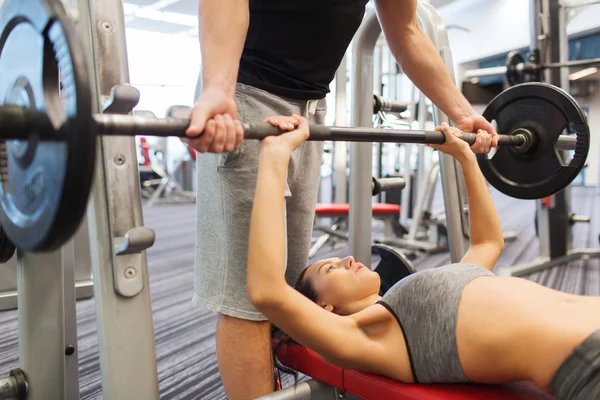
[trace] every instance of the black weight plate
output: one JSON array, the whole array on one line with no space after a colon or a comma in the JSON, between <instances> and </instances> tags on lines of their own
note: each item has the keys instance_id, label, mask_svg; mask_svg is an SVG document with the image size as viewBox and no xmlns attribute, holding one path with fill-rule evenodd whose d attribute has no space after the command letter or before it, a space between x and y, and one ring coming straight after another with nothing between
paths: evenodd
<instances>
[{"instance_id":1,"label":"black weight plate","mask_svg":"<svg viewBox=\"0 0 600 400\"><path fill-rule=\"evenodd\" d=\"M46 113L62 140L39 141L40 132L31 132L28 141L6 141L0 150L0 205L0 222L6 234L17 247L29 251L50 251L58 248L74 234L85 212L94 170L96 151L96 141L91 111L91 99L88 72L78 34L61 1L43 0L6 0L0 11L0 104L15 104Z\"/></svg>"},{"instance_id":2,"label":"black weight plate","mask_svg":"<svg viewBox=\"0 0 600 400\"><path fill-rule=\"evenodd\" d=\"M512 86L516 85L520 83L524 82L524 77L522 72L517 69L518 65L524 63L524 59L520 52L515 50L508 53L506 60L506 76L508 83Z\"/></svg>"},{"instance_id":3,"label":"black weight plate","mask_svg":"<svg viewBox=\"0 0 600 400\"><path fill-rule=\"evenodd\" d=\"M0 226L0 263L7 263L13 256L16 250L14 245L8 238L5 234L2 228Z\"/></svg>"},{"instance_id":4,"label":"black weight plate","mask_svg":"<svg viewBox=\"0 0 600 400\"><path fill-rule=\"evenodd\" d=\"M398 282L416 271L416 269L405 254L390 246L383 244L374 244L372 246L371 253L380 255L381 259L374 271L379 274L381 282L380 293L382 295Z\"/></svg>"},{"instance_id":5,"label":"black weight plate","mask_svg":"<svg viewBox=\"0 0 600 400\"><path fill-rule=\"evenodd\" d=\"M478 162L482 172L490 184L503 193L514 198L527 199L537 199L549 196L563 189L571 183L583 168L589 150L590 140L589 127L584 113L571 96L561 89L545 83L524 83L509 88L493 99L482 115L489 121L496 120L498 133L508 134L518 128L526 128L533 132L537 139L534 147L528 152L522 153L513 148L505 146L497 148L496 154L491 158L483 154L477 154ZM566 166L563 162L556 147L558 137L566 131L577 135L577 145L572 158Z\"/></svg>"}]
</instances>

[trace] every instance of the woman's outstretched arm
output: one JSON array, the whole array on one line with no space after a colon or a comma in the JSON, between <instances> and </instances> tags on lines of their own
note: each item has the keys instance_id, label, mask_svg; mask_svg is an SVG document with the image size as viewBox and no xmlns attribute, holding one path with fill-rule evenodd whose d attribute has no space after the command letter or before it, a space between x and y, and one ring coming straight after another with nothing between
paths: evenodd
<instances>
[{"instance_id":1,"label":"woman's outstretched arm","mask_svg":"<svg viewBox=\"0 0 600 400\"><path fill-rule=\"evenodd\" d=\"M286 247L285 236L285 203L284 193L288 164L292 151L308 137L308 125L305 119L296 116L300 124L295 131L263 140L259 163L259 169L255 196L250 225L248 253L247 278L248 296L253 305L273 323L295 340L319 353L322 357L333 363L345 368L362 368L377 351L377 344L369 341L352 318L339 316L320 307L299 293L287 284L284 276ZM278 117L278 120L289 121L289 117Z\"/></svg>"},{"instance_id":2,"label":"woman's outstretched arm","mask_svg":"<svg viewBox=\"0 0 600 400\"><path fill-rule=\"evenodd\" d=\"M492 270L503 249L504 241L498 214L486 183L473 152L465 142L457 139L456 135L460 135L460 131L445 124L441 127L446 137L446 144L441 146L432 146L452 155L458 160L461 166L467 191L469 207L470 237L471 244L469 249L463 258L462 262L473 263ZM486 141L486 135L483 131L478 134L476 146L480 146L482 141Z\"/></svg>"}]
</instances>

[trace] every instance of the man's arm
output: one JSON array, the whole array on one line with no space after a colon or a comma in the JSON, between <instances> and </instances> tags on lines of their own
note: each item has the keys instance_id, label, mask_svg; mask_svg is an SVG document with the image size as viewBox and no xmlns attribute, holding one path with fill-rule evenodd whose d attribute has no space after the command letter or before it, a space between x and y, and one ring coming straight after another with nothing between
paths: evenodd
<instances>
[{"instance_id":1,"label":"man's arm","mask_svg":"<svg viewBox=\"0 0 600 400\"><path fill-rule=\"evenodd\" d=\"M215 88L221 91L225 90L229 96L233 96L239 67L239 63L249 24L249 0L199 0L199 34L202 57L202 71L203 90Z\"/></svg>"},{"instance_id":2,"label":"man's arm","mask_svg":"<svg viewBox=\"0 0 600 400\"><path fill-rule=\"evenodd\" d=\"M419 89L440 109L453 121L457 123L461 119L475 114L471 106L457 88L450 76L442 59L431 41L420 25L416 14L417 0L376 0L375 3L378 16L389 47L392 53L404 72Z\"/></svg>"}]
</instances>

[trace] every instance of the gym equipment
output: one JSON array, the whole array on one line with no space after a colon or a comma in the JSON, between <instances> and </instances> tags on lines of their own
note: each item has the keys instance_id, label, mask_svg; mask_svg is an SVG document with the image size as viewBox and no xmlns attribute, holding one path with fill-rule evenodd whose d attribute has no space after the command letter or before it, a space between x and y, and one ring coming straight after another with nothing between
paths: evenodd
<instances>
[{"instance_id":1,"label":"gym equipment","mask_svg":"<svg viewBox=\"0 0 600 400\"><path fill-rule=\"evenodd\" d=\"M469 70L465 72L465 78L469 79L476 78L504 76L510 85L515 85L526 82L540 82L542 74L546 69L555 69L575 67L588 67L600 65L600 58L562 62L546 63L534 61L526 64L524 58L518 51L510 51L506 58L506 65L498 67L485 68Z\"/></svg>"},{"instance_id":2,"label":"gym equipment","mask_svg":"<svg viewBox=\"0 0 600 400\"><path fill-rule=\"evenodd\" d=\"M90 108L77 105L77 114L70 117L80 121L73 123L68 119L56 129L50 121L59 117L49 112L32 111L20 106L10 105L0 106L0 123L3 127L2 138L7 139L28 139L28 144L16 142L6 144L9 165L19 165L9 169L4 181L8 183L8 191L3 193L0 220L8 236L19 248L32 251L52 250L58 248L73 234L83 214L92 179L95 148L94 140L80 140L82 136L93 137L92 131L102 135L131 135L184 136L190 120L169 118L158 119L112 114L91 115ZM541 102L534 105L538 111L535 115L525 115L531 119L519 121L516 128L504 124L513 134L501 136L499 144L525 150L501 153L505 163L500 172L494 157L490 168L483 170L487 178L500 190L510 195L529 198L549 195L569 184L583 166L589 146L589 131L583 114L564 92L548 87L546 91L554 90L556 103ZM310 126L311 140L332 140L440 144L445 141L442 132L362 128ZM493 107L488 114L503 122L503 115L518 115L524 102L535 100L533 96L527 97L528 90L536 93L545 89L539 84L525 84L510 89L492 102ZM535 169L538 152L548 157L555 147L562 149L575 149L575 155L567 167L549 172L542 163ZM563 112L564 118L558 121L568 123L578 136L572 137L548 132L541 116L565 109L565 104L571 104L570 113ZM245 138L260 140L267 136L280 134L281 130L268 124L244 124ZM542 180L538 182L519 181L521 168L511 172L510 163L513 158L521 158L532 171L526 178ZM122 86L114 89L113 98L140 96L134 87ZM20 157L13 146L27 147L32 154L29 163ZM472 144L475 135L466 133L462 139ZM27 99L28 105L42 102L35 96ZM79 129L71 130L76 127L86 126L88 135L81 135ZM43 90L39 87L26 93L30 96ZM0 60L0 72L5 58L3 47ZM75 92L82 85L66 84ZM42 201L46 192L52 201ZM46 99L59 95L50 91ZM47 182L64 182L51 187ZM506 184L506 176L514 180ZM49 152L42 151L47 143ZM21 223L24 216L29 223ZM81 154L86 154L86 159L82 161ZM79 76L85 76L83 68ZM14 78L20 82L25 78ZM511 101L515 96L519 101ZM55 146L61 146L62 152Z\"/></svg>"},{"instance_id":3,"label":"gym equipment","mask_svg":"<svg viewBox=\"0 0 600 400\"><path fill-rule=\"evenodd\" d=\"M15 121L3 113L0 119L1 132L9 132L13 123L20 123L27 133L22 138L28 141L6 141L0 148L0 159L5 167L1 176L2 184L0 222L7 236L21 249L56 249L66 242L76 230L85 211L95 164L96 139L92 133L91 98L85 57L74 25L61 4L40 0L31 2L5 1L0 14L0 30L2 39L0 43L0 90L2 102L45 112L27 116L26 120ZM39 124L60 127L61 140L39 141L39 133L31 129ZM35 118L44 118L43 123Z\"/></svg>"},{"instance_id":4,"label":"gym equipment","mask_svg":"<svg viewBox=\"0 0 600 400\"><path fill-rule=\"evenodd\" d=\"M589 148L589 127L584 113L574 100L561 89L548 84L526 83L511 88L494 98L482 115L489 121L496 121L498 131L512 131L514 135L522 135L529 137L521 147L499 147L492 157L488 154L478 154L477 158L482 172L490 184L503 193L515 198L528 199L540 198L540 194L545 193L547 197L568 186L576 177L584 166ZM557 152L566 148L553 144L568 138L576 145L574 156L569 162L565 162ZM575 136L563 136L565 131ZM528 135L538 136L533 138Z\"/></svg>"},{"instance_id":5,"label":"gym equipment","mask_svg":"<svg viewBox=\"0 0 600 400\"><path fill-rule=\"evenodd\" d=\"M282 345L278 353L278 358L281 363L313 378L309 380L262 397L256 400L322 399L336 398L353 399L408 399L431 400L443 399L448 400L550 400L555 398L535 387L532 383L515 383L499 385L455 384L427 384L403 383L378 375L338 367L326 362L311 350L295 343L287 343ZM275 337L272 341L273 349L280 341Z\"/></svg>"},{"instance_id":6,"label":"gym equipment","mask_svg":"<svg viewBox=\"0 0 600 400\"><path fill-rule=\"evenodd\" d=\"M374 108L373 113L376 114L380 112L390 112L401 113L405 112L408 108L408 104L397 100L387 98L383 96L375 95L373 102Z\"/></svg>"},{"instance_id":7,"label":"gym equipment","mask_svg":"<svg viewBox=\"0 0 600 400\"><path fill-rule=\"evenodd\" d=\"M7 160L8 170L2 180L4 184L1 200L0 221L8 237L20 248L31 251L46 251L57 249L69 239L79 225L85 209L94 171L96 142L95 135L128 135L184 136L190 120L169 118L157 119L115 114L91 114L91 93L84 54L73 23L62 6L47 0L36 0L31 3L8 0L3 7L0 24L3 40L0 50L0 73L3 77L0 94L5 104L0 107L1 136L6 142L6 150L0 152ZM540 84L523 84L498 95L488 113L502 121L518 122L518 126L502 125L510 134L501 137L500 144L520 149L514 152L502 151L501 155L506 163L499 168L494 158L484 173L494 186L510 195L520 195L525 198L544 197L569 184L583 164L589 147L589 131L583 113L568 94L555 88L550 101L537 101L534 96L552 89ZM311 140L329 140L441 144L445 140L442 132L311 126ZM567 167L548 171L545 164L531 162L541 153L547 160L555 147L561 149L575 149L575 155ZM245 138L258 140L281 132L270 124L244 124ZM122 86L115 88L111 97L129 99L136 104L140 94L134 87ZM524 160L531 172L521 181L520 168L510 171L512 159ZM543 116L561 112L560 127L545 126ZM575 137L559 135L566 123ZM471 144L475 135L466 133L462 138ZM30 58L24 57L23 48L31 49ZM523 107L533 109L532 113L523 112ZM530 179L542 180L539 184ZM42 47L42 42L52 45Z\"/></svg>"},{"instance_id":8,"label":"gym equipment","mask_svg":"<svg viewBox=\"0 0 600 400\"><path fill-rule=\"evenodd\" d=\"M330 218L335 220L331 226L315 225L312 231L320 231L324 234L313 239L314 242L309 251L309 259L315 256L318 251L327 243L332 240L340 239L346 241L348 240L348 233L346 229L346 224L350 209L349 203L320 203L316 205L315 214L315 221L321 218ZM393 234L393 226L400 212L400 206L391 204L379 203L372 203L372 213L373 217L384 221L384 237L391 237ZM399 177L391 178L377 178L373 177L372 182L371 195L375 196L388 190L400 190L405 187L405 180Z\"/></svg>"},{"instance_id":9,"label":"gym equipment","mask_svg":"<svg viewBox=\"0 0 600 400\"><path fill-rule=\"evenodd\" d=\"M600 249L594 248L573 248L572 233L572 227L574 223L591 221L588 217L574 214L571 209L571 187L566 187L551 196L541 199L537 203L534 225L539 238L540 248L539 255L536 259L516 265L504 266L497 266L495 272L499 275L524 276L558 266L570 266L572 261L587 260L600 257ZM531 0L531 14L541 18L532 18L531 27L530 58L549 65L564 65L569 53L566 26L569 20L570 6L564 5L557 0L544 1L538 0ZM567 69L547 71L544 78L567 91L569 90L569 79ZM548 162L548 168L563 168L554 162ZM524 163L523 174L529 173ZM581 65L581 62L566 63L572 65ZM571 171L574 177L580 171ZM559 153L560 158L566 156ZM571 111L580 111L576 108ZM565 109L570 108L566 104Z\"/></svg>"},{"instance_id":10,"label":"gym equipment","mask_svg":"<svg viewBox=\"0 0 600 400\"><path fill-rule=\"evenodd\" d=\"M150 162L150 167L156 178L143 182L144 192L148 198L146 205L151 206L156 204L180 202L191 202L195 201L196 195L194 191L186 190L176 177L183 177L184 173L190 174L190 168L195 159L195 154L193 148L185 147L186 152L177 156L166 142L163 155L165 161L164 165L153 165ZM168 108L165 115L170 118L188 118L192 108L188 106L180 106L176 105ZM185 146L180 141L180 146ZM173 159L175 163L170 163Z\"/></svg>"},{"instance_id":11,"label":"gym equipment","mask_svg":"<svg viewBox=\"0 0 600 400\"><path fill-rule=\"evenodd\" d=\"M58 248L70 238L78 227L86 207L94 171L96 148L96 135L130 136L139 134L162 136L184 136L189 123L186 119L153 119L114 114L91 114L91 92L83 48L73 22L60 4L47 0L34 0L27 2L9 0L3 5L0 23L3 40L0 50L0 73L3 77L0 94L4 102L0 107L0 124L6 145L5 151L0 150L9 168L3 177L0 220L6 234L17 247L31 251L50 251ZM538 198L547 196L560 185L567 185L577 169L582 169L589 144L589 131L582 113L568 94L558 90L552 100L557 103L537 102L535 116L522 112L525 100L519 102L501 101L505 97L512 98L509 91L498 96L495 104L502 104L504 113L521 117L518 128L505 126L510 134L501 137L501 144L525 150L514 153L503 152L504 157L509 154L528 159L535 159L539 151L555 147L576 150L568 169L560 169L544 176L544 164L538 167L539 174L529 174L528 178L544 178L543 183L536 186ZM442 132L424 131L378 130L374 128L350 128L311 126L311 140L322 140L418 143L444 143ZM561 111L570 104L570 109L563 113L567 123L576 130L576 138L537 130L540 116ZM281 132L269 124L244 124L245 139L260 139ZM113 98L127 99L136 105L140 93L130 86L118 86L112 93ZM542 88L530 85L514 87L520 94ZM496 183L504 179L510 167L504 166ZM464 134L463 139L471 143L475 135ZM497 185L515 193L511 185ZM532 182L521 183L517 180L520 189ZM533 190L527 190L527 198L531 198ZM497 173L492 167L486 174ZM494 108L492 114L503 115ZM115 163L123 162L116 156Z\"/></svg>"},{"instance_id":12,"label":"gym equipment","mask_svg":"<svg viewBox=\"0 0 600 400\"><path fill-rule=\"evenodd\" d=\"M0 226L0 263L4 264L10 260L13 256L16 250L15 246L5 234L2 228Z\"/></svg>"},{"instance_id":13,"label":"gym equipment","mask_svg":"<svg viewBox=\"0 0 600 400\"><path fill-rule=\"evenodd\" d=\"M378 264L374 271L380 275L381 285L380 296L384 294L396 283L402 279L417 271L407 256L397 249L388 245L380 244L376 244L372 246L372 252L380 256L381 260Z\"/></svg>"}]
</instances>

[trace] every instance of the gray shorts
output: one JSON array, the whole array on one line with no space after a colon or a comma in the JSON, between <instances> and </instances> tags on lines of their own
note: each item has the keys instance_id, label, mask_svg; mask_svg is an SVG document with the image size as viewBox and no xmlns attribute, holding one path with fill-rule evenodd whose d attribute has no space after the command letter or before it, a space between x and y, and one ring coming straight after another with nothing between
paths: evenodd
<instances>
[{"instance_id":1,"label":"gray shorts","mask_svg":"<svg viewBox=\"0 0 600 400\"><path fill-rule=\"evenodd\" d=\"M267 319L254 308L247 297L246 282L247 249L250 217L254 198L260 145L260 141L244 140L239 150L225 154L197 154L196 242L195 265L195 292L193 301L203 308L241 319L259 321ZM289 165L286 189L287 251L286 279L292 286L301 272L307 265L320 177L323 149L323 142L304 142L293 154ZM311 124L324 124L326 109L326 100L299 101L280 97L254 87L238 83L236 90L238 117L242 122L262 122L269 116L298 114L306 116Z\"/></svg>"},{"instance_id":2,"label":"gray shorts","mask_svg":"<svg viewBox=\"0 0 600 400\"><path fill-rule=\"evenodd\" d=\"M585 400L600 399L600 330L595 332L579 345L567 359L561 365L552 379L549 386L549 392L559 400Z\"/></svg>"}]
</instances>

